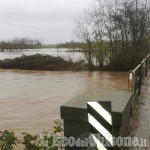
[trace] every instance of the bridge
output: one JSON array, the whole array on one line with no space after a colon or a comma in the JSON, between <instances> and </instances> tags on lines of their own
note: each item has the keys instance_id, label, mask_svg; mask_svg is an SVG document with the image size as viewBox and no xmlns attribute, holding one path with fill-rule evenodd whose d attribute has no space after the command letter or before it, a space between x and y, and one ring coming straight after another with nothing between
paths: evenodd
<instances>
[{"instance_id":1,"label":"bridge","mask_svg":"<svg viewBox=\"0 0 150 150\"><path fill-rule=\"evenodd\" d=\"M97 145L94 148L89 144L85 146L83 141L84 144L79 146L80 145L73 144L70 146L65 147L65 150L116 150L124 149L123 145L118 146L114 145L113 138L118 139L118 137L125 137L129 136L129 131L131 127L130 120L136 116L141 119L142 118L144 122L137 130L134 130L136 136L140 138L142 132L143 138L150 138L149 133L150 125L150 121L149 117L150 113L150 77L149 73L150 59L150 54L146 56L134 70L129 71L128 80L128 91L110 90L95 89L91 89L87 90L74 98L70 100L61 106L61 117L64 121L64 134L66 138L74 137L77 140L82 140L91 138L93 142ZM95 135L100 135L104 140L103 142ZM145 141L143 139L143 149L147 146ZM136 109L139 108L138 110L143 110L145 113L141 113ZM141 109L138 106L142 105L144 107ZM139 149L141 150L141 146Z\"/></svg>"}]
</instances>

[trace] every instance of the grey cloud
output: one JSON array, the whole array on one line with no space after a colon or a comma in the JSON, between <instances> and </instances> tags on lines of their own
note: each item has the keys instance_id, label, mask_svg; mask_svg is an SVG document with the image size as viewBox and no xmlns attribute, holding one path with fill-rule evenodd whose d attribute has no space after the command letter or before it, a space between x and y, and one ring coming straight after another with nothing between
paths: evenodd
<instances>
[{"instance_id":1,"label":"grey cloud","mask_svg":"<svg viewBox=\"0 0 150 150\"><path fill-rule=\"evenodd\" d=\"M50 28L60 30L68 30L72 31L74 27L74 18L77 17L91 0L0 0L0 21L27 25L41 27L46 28ZM1 35L3 35L4 36L0 39L7 39L14 36L14 37L25 36L32 37L34 36L31 31L31 29L26 29L18 27L14 27L9 25L0 24ZM56 43L64 41L68 41L77 38L71 33L49 32L41 31L36 31L37 35L39 39L44 37L42 35L41 37L41 32L43 32L44 36L46 34L44 38L45 42L49 42ZM46 35L51 34L48 36ZM26 31L28 30L29 32ZM60 37L55 37L58 36Z\"/></svg>"}]
</instances>

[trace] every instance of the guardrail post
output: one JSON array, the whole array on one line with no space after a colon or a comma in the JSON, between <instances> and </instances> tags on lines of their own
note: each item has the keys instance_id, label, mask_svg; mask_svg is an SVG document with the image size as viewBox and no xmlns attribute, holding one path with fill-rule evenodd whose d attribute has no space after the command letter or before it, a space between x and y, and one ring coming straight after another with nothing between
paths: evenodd
<instances>
[{"instance_id":1,"label":"guardrail post","mask_svg":"<svg viewBox=\"0 0 150 150\"><path fill-rule=\"evenodd\" d=\"M140 62L141 67L140 65L140 73L139 78L140 76L139 89L139 96L141 94L141 90L142 82L142 70L143 68L141 63Z\"/></svg>"},{"instance_id":2,"label":"guardrail post","mask_svg":"<svg viewBox=\"0 0 150 150\"><path fill-rule=\"evenodd\" d=\"M146 58L146 74L145 74L147 77L149 68L150 59L149 61L150 57L150 53Z\"/></svg>"},{"instance_id":3,"label":"guardrail post","mask_svg":"<svg viewBox=\"0 0 150 150\"><path fill-rule=\"evenodd\" d=\"M132 71L130 71L128 75L128 87L129 91L133 92L134 91L135 77L135 73Z\"/></svg>"},{"instance_id":4,"label":"guardrail post","mask_svg":"<svg viewBox=\"0 0 150 150\"><path fill-rule=\"evenodd\" d=\"M147 76L148 72L148 57L146 57L146 71L145 76Z\"/></svg>"}]
</instances>

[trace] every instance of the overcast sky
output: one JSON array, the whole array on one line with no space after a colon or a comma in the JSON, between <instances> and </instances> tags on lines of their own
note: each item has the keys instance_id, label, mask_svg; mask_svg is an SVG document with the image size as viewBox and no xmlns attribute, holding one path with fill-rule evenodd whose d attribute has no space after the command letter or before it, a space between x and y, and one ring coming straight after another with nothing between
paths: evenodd
<instances>
[{"instance_id":1,"label":"overcast sky","mask_svg":"<svg viewBox=\"0 0 150 150\"><path fill-rule=\"evenodd\" d=\"M56 44L54 43L66 42L71 40L75 40L76 41L77 39L73 32L74 28L74 19L78 17L82 12L84 8L86 8L87 4L92 1L90 0L0 0L0 40L5 40L12 39L18 37L22 37L37 38L41 40L43 42L47 44L47 43ZM51 30L45 30L33 28L29 28L20 26L16 26L12 24L37 27L47 29L53 29ZM55 30L57 31L52 31Z\"/></svg>"}]
</instances>

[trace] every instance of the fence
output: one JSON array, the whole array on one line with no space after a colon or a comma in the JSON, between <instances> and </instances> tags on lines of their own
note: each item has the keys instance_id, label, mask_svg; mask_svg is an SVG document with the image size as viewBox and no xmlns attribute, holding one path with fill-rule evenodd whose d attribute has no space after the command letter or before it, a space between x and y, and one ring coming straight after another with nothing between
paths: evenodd
<instances>
[{"instance_id":1,"label":"fence","mask_svg":"<svg viewBox=\"0 0 150 150\"><path fill-rule=\"evenodd\" d=\"M141 87L144 80L148 73L150 61L150 54L148 54L146 58L144 58L140 64L133 70L132 69L129 73L128 82L128 87L130 91L134 93L134 100L136 100L140 94L141 90Z\"/></svg>"}]
</instances>

